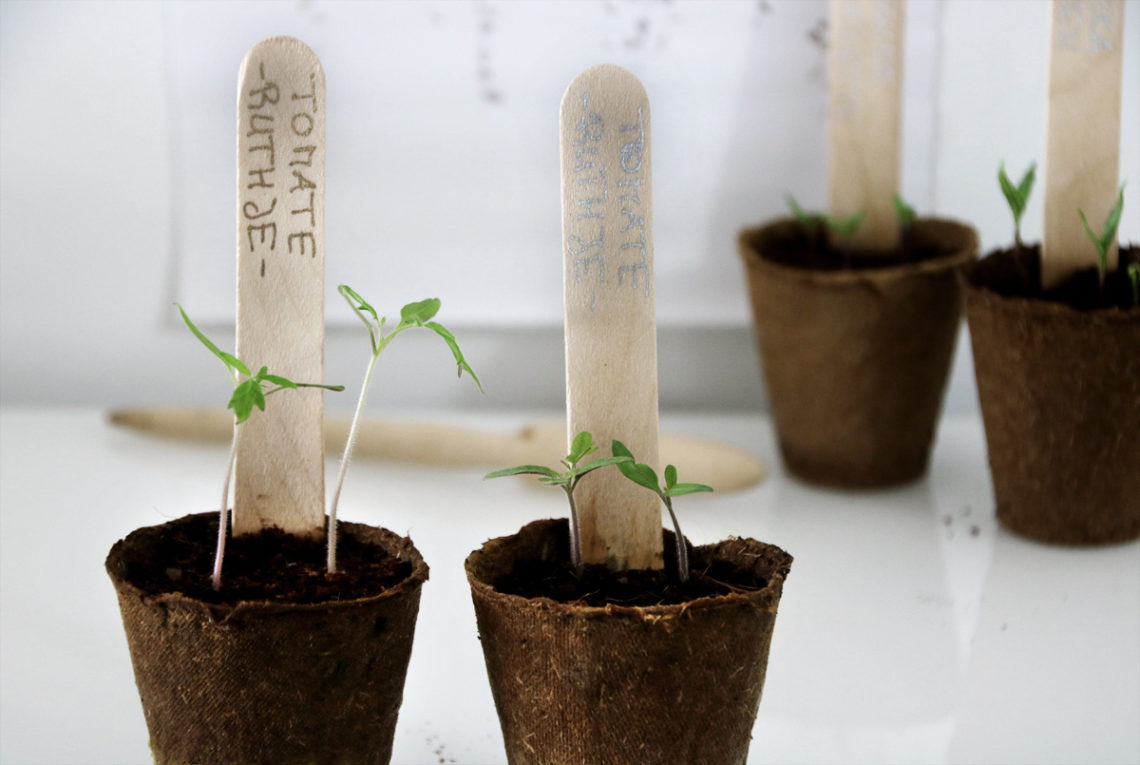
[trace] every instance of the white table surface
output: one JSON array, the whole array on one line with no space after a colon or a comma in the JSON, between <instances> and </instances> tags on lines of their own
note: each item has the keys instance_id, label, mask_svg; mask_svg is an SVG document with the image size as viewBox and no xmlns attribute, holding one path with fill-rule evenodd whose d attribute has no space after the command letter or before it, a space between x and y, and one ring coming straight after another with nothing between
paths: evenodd
<instances>
[{"instance_id":1,"label":"white table surface","mask_svg":"<svg viewBox=\"0 0 1140 765\"><path fill-rule=\"evenodd\" d=\"M814 489L785 477L777 461L770 423L758 415L662 416L662 427L717 438L749 448L774 463L770 480L746 492L686 498L677 505L684 530L696 544L735 534L774 542L796 556L780 607L749 763L1140 763L1140 543L1095 549L1064 549L1022 541L996 526L980 423L968 417L943 421L928 479L903 489L847 494ZM114 429L94 410L4 409L0 415L0 761L6 765L150 762L146 731L112 588L102 568L110 544L134 528L213 508L223 470L225 447L178 443ZM562 493L510 481L482 483L479 469L443 470L357 460L342 498L342 517L409 533L430 564L392 760L399 765L505 763L462 565L465 554L490 537L511 533L531 519L566 515ZM460 423L510 431L528 418L515 415L462 417Z\"/></svg>"}]
</instances>

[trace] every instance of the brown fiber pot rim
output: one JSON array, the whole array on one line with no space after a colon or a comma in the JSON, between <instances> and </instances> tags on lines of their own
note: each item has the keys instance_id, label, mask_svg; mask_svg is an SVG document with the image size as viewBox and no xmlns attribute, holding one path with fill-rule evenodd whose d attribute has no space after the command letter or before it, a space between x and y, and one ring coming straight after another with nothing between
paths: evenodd
<instances>
[{"instance_id":1,"label":"brown fiber pot rim","mask_svg":"<svg viewBox=\"0 0 1140 765\"><path fill-rule=\"evenodd\" d=\"M1077 325L1093 324L1112 325L1132 323L1140 319L1140 307L1125 309L1114 306L1095 308L1076 308L1065 303L1048 299L1004 294L983 282L983 272L989 259L1009 255L1010 249L999 249L987 253L985 257L969 265L964 272L964 286L968 305L975 300L993 311L1007 316L1028 315L1038 320Z\"/></svg>"},{"instance_id":2,"label":"brown fiber pot rim","mask_svg":"<svg viewBox=\"0 0 1140 765\"><path fill-rule=\"evenodd\" d=\"M354 522L339 522L340 533L349 532L380 546L392 556L411 562L413 568L406 578L379 593L367 597L297 604L266 601L241 601L237 603L209 603L178 592L166 592L156 593L142 589L129 580L125 570L127 562L123 552L129 541L141 542L145 536L159 536L164 528L183 519L177 519L168 523L138 528L113 545L105 561L105 568L116 586L150 604L200 610L207 613L213 621L221 624L247 618L258 619L285 613L312 612L332 612L347 610L393 598L403 597L420 588L429 577L429 568L410 538L401 536L387 529ZM200 515L217 515L211 512Z\"/></svg>"},{"instance_id":3,"label":"brown fiber pot rim","mask_svg":"<svg viewBox=\"0 0 1140 765\"><path fill-rule=\"evenodd\" d=\"M889 283L906 279L914 275L939 273L961 267L975 260L979 245L978 235L974 228L962 222L939 218L918 218L911 225L912 236L938 250L940 254L915 262L899 263L850 269L837 269L825 270L784 264L772 260L764 254L776 248L792 246L788 239L804 236L803 225L794 219L785 217L772 220L760 225L742 229L737 238L738 250L748 269L773 275L787 280L822 286L839 288L870 283Z\"/></svg>"},{"instance_id":4,"label":"brown fiber pot rim","mask_svg":"<svg viewBox=\"0 0 1140 765\"><path fill-rule=\"evenodd\" d=\"M486 551L489 546L514 542L526 531L548 525L551 530L559 524L566 524L566 519L548 519L527 524L518 533L491 539L469 554L464 564L471 589L486 599L493 600L518 608L528 608L581 619L622 618L644 621L648 618L682 616L692 611L705 612L723 608L734 608L743 604L774 611L793 560L791 555L779 547L750 538L730 537L717 543L691 548L691 560L700 560L702 556L713 557L727 546L738 545L743 548L756 547L763 553L767 582L763 588L750 592L701 597L680 603L649 606L625 606L614 604L595 606L560 602L547 597L532 598L498 591L482 577L490 578L499 572L487 570Z\"/></svg>"}]
</instances>

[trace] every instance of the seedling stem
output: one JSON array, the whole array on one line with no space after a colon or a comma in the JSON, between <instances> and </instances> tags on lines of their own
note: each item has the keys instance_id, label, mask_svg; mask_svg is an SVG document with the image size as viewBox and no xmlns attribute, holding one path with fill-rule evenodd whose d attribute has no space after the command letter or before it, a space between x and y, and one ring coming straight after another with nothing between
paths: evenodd
<instances>
[{"instance_id":1,"label":"seedling stem","mask_svg":"<svg viewBox=\"0 0 1140 765\"><path fill-rule=\"evenodd\" d=\"M700 492L710 492L714 490L707 485L695 483L678 483L676 467L668 464L664 472L665 486L660 485L655 471L648 465L636 462L630 450L619 441L613 440L612 451L615 456L628 457L628 461L618 464L618 468L629 480L650 490L657 494L667 509L673 524L678 568L678 577L682 583L688 582L690 572L687 545L671 502L673 497Z\"/></svg>"},{"instance_id":2,"label":"seedling stem","mask_svg":"<svg viewBox=\"0 0 1140 765\"><path fill-rule=\"evenodd\" d=\"M1104 292L1108 263L1108 253L1115 239L1123 208L1123 185L1121 185L1115 205L1109 213L1100 234L1096 234L1090 226L1083 210L1077 210L1085 230L1097 251L1098 259L1098 282L1101 296Z\"/></svg>"},{"instance_id":3,"label":"seedling stem","mask_svg":"<svg viewBox=\"0 0 1140 765\"><path fill-rule=\"evenodd\" d=\"M453 335L440 324L431 320L439 310L441 303L437 297L405 305L401 310L401 321L387 336L382 332L387 317L380 317L374 308L349 286L341 284L338 291L368 330L371 348L371 353L339 468L337 482L330 505L328 524L327 569L329 574L337 574L337 509L352 452L356 442L364 405L377 361L381 353L396 336L409 329L420 327L432 330L446 341L452 352L458 367L459 376L466 371L482 391L481 383L465 359Z\"/></svg>"},{"instance_id":4,"label":"seedling stem","mask_svg":"<svg viewBox=\"0 0 1140 765\"><path fill-rule=\"evenodd\" d=\"M576 503L573 494L578 484L585 475L597 469L610 465L620 465L631 461L632 457L621 455L599 458L579 467L584 458L597 451L591 434L586 430L577 434L572 441L569 455L560 462L567 470L561 473L548 467L536 465L523 465L489 473L483 478L486 479L518 475L537 475L539 482L543 484L561 487L567 495L570 511L570 558L576 576L581 577L584 571L580 530Z\"/></svg>"},{"instance_id":5,"label":"seedling stem","mask_svg":"<svg viewBox=\"0 0 1140 765\"><path fill-rule=\"evenodd\" d=\"M185 324L202 344L224 363L234 386L232 394L227 406L234 411L235 425L223 487L222 500L219 512L219 526L215 560L211 581L215 592L221 588L221 574L225 548L230 487L241 426L252 414L254 408L265 410L267 397L282 390L309 387L342 392L345 386L314 383L296 383L284 377L269 373L267 367L262 366L256 374L251 373L250 368L234 355L221 350L196 327L180 304L176 304ZM263 388L268 383L276 386L267 391Z\"/></svg>"}]
</instances>

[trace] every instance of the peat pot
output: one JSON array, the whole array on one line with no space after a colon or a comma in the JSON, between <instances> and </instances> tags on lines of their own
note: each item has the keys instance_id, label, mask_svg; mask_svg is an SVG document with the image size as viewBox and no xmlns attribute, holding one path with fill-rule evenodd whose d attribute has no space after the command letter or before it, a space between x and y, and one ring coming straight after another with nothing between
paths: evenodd
<instances>
[{"instance_id":1,"label":"peat pot","mask_svg":"<svg viewBox=\"0 0 1140 765\"><path fill-rule=\"evenodd\" d=\"M422 587L429 570L411 541L384 529L342 522L341 536L354 535L411 564L411 573L399 583L371 597L306 604L243 601L231 606L208 603L174 592L154 592L136 585L142 569L162 564L162 550L181 534L217 533L216 513L212 524L203 523L204 516L189 516L157 526L140 528L113 546L105 564L116 590L155 760L161 764L231 765L312 763L389 763Z\"/></svg>"},{"instance_id":2,"label":"peat pot","mask_svg":"<svg viewBox=\"0 0 1140 765\"><path fill-rule=\"evenodd\" d=\"M754 571L768 583L760 590L694 599L677 605L596 607L502 593L494 585L521 561L568 556L566 519L535 521L511 536L490 540L465 561L487 668L510 764L515 765L582 765L586 763L673 763L687 765L744 763L761 695L777 607L792 557L779 548L749 539L732 539L692 550L693 570L721 558Z\"/></svg>"},{"instance_id":3,"label":"peat pot","mask_svg":"<svg viewBox=\"0 0 1140 765\"><path fill-rule=\"evenodd\" d=\"M825 248L804 226L789 218L741 231L737 246L746 265L757 344L782 458L790 473L808 482L842 488L876 488L906 483L924 475L953 355L961 314L961 290L957 271L976 256L978 240L973 228L948 220L920 219L911 224L904 238L906 253L869 255L853 252L845 268L840 254Z\"/></svg>"},{"instance_id":4,"label":"peat pot","mask_svg":"<svg viewBox=\"0 0 1140 765\"><path fill-rule=\"evenodd\" d=\"M1077 308L1060 301L1019 295L1009 286L1036 270L1037 251L1030 251L1020 267L1011 251L999 251L976 263L966 274L966 307L998 519L1006 528L1025 537L1058 544L1081 545L1125 542L1140 536L1140 307ZM1121 249L1121 259L1140 260L1140 251Z\"/></svg>"}]
</instances>

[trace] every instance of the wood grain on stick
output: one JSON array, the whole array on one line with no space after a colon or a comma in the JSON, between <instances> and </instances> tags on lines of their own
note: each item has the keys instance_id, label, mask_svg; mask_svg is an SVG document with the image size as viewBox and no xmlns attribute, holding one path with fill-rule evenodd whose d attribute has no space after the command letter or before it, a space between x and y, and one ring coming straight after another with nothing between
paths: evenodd
<instances>
[{"instance_id":1,"label":"wood grain on stick","mask_svg":"<svg viewBox=\"0 0 1140 765\"><path fill-rule=\"evenodd\" d=\"M1054 0L1051 11L1048 105L1046 137L1044 228L1042 242L1042 281L1045 288L1056 286L1076 271L1097 264L1097 254L1080 221L1078 210L1083 210L1097 234L1118 196L1124 3L1120 0ZM1109 269L1115 268L1118 250L1114 242L1109 253Z\"/></svg>"},{"instance_id":2,"label":"wood grain on stick","mask_svg":"<svg viewBox=\"0 0 1140 765\"><path fill-rule=\"evenodd\" d=\"M237 355L254 371L264 364L271 372L299 382L322 382L323 371L324 210L325 172L325 76L316 55L300 41L286 37L274 37L257 44L246 55L239 74L237 153ZM234 534L250 533L275 525L294 534L322 534L324 516L323 393L317 388L273 394L266 412L256 412L245 424L235 463Z\"/></svg>"},{"instance_id":3,"label":"wood grain on stick","mask_svg":"<svg viewBox=\"0 0 1140 765\"><path fill-rule=\"evenodd\" d=\"M617 438L627 445L639 461L658 467L658 405L652 226L650 111L644 88L631 73L610 64L586 69L569 85L561 104L561 155L568 436L587 429L601 448L597 456L609 455L611 440ZM584 560L618 569L662 567L661 507L657 496L624 478L616 469L603 469L584 478L576 493L582 534Z\"/></svg>"},{"instance_id":4,"label":"wood grain on stick","mask_svg":"<svg viewBox=\"0 0 1140 765\"><path fill-rule=\"evenodd\" d=\"M898 246L899 228L891 198L899 189L901 130L900 94L901 90L904 4L897 0L832 0L830 7L829 106L829 210L832 215L844 219L863 209L867 216L849 244L859 249L887 254Z\"/></svg>"}]
</instances>

